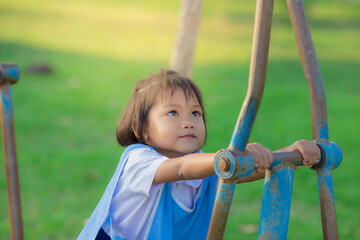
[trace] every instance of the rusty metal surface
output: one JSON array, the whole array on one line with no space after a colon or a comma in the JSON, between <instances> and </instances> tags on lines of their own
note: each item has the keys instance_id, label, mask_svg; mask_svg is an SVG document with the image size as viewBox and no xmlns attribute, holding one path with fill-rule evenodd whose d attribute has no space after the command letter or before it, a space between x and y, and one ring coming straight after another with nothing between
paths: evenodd
<instances>
[{"instance_id":1,"label":"rusty metal surface","mask_svg":"<svg viewBox=\"0 0 360 240\"><path fill-rule=\"evenodd\" d=\"M214 161L214 166L215 172L220 178L225 179L236 179L246 177L248 176L256 169L254 165L254 159L252 154L248 152L244 153L235 151L227 150L221 150L216 154ZM284 165L284 166L289 163L293 164L294 166L298 166L303 165L303 160L302 156L299 151L284 151L280 152L273 152L273 162L269 168L269 169L280 168ZM322 166L323 162L321 160L318 167Z\"/></svg>"},{"instance_id":2,"label":"rusty metal surface","mask_svg":"<svg viewBox=\"0 0 360 240\"><path fill-rule=\"evenodd\" d=\"M326 100L325 91L318 63L316 54L305 12L303 2L300 0L287 0L287 3L290 17L295 35L296 40L306 79L309 85L311 106L312 125L313 137L315 139L329 139L328 130Z\"/></svg>"},{"instance_id":3,"label":"rusty metal surface","mask_svg":"<svg viewBox=\"0 0 360 240\"><path fill-rule=\"evenodd\" d=\"M315 50L305 12L303 2L300 0L287 0L287 4L297 43L304 71L309 87L310 92L311 110L312 125L313 139L326 145L329 139L328 130L326 100L325 91L316 55ZM319 193L321 212L323 227L323 233L324 239L338 239L338 232L335 208L335 200L333 191L332 174L332 166L324 164L325 166L317 170L318 189ZM325 177L321 177L324 176L319 172L326 172Z\"/></svg>"},{"instance_id":4,"label":"rusty metal surface","mask_svg":"<svg viewBox=\"0 0 360 240\"><path fill-rule=\"evenodd\" d=\"M336 212L334 196L334 192L332 176L331 169L324 169L316 171L317 175L317 180L319 192L320 203L321 209L321 213L323 232L323 238L332 240L335 239L339 239L337 221L336 216Z\"/></svg>"},{"instance_id":5,"label":"rusty metal surface","mask_svg":"<svg viewBox=\"0 0 360 240\"><path fill-rule=\"evenodd\" d=\"M290 209L295 166L302 165L303 159L299 151L285 151L283 152L273 152L274 161L267 172L265 180L258 237L260 239L286 239L287 237ZM228 178L229 180L222 179L222 181L236 180L238 178L245 177L251 174L255 169L253 156L249 153L244 154L228 150L220 150L215 158L214 166L216 173L220 178ZM222 238L231 201L232 195L231 188L225 184L221 182L214 210L212 222L217 224L212 224L209 230L209 239L217 239Z\"/></svg>"},{"instance_id":6,"label":"rusty metal surface","mask_svg":"<svg viewBox=\"0 0 360 240\"><path fill-rule=\"evenodd\" d=\"M229 148L232 150L243 151L245 150L255 119L263 94L265 84L268 56L270 37L273 8L273 0L258 0L257 2L253 38L252 53L250 67L247 93L243 104L231 139Z\"/></svg>"},{"instance_id":7,"label":"rusty metal surface","mask_svg":"<svg viewBox=\"0 0 360 240\"><path fill-rule=\"evenodd\" d=\"M229 180L220 179L219 183L219 187L217 193L210 224L208 232L207 239L208 240L222 239L224 234L230 208L235 188L236 182L237 181L233 179Z\"/></svg>"},{"instance_id":8,"label":"rusty metal surface","mask_svg":"<svg viewBox=\"0 0 360 240\"><path fill-rule=\"evenodd\" d=\"M266 76L267 65L270 37L273 8L273 0L257 0L255 19L253 38L252 54L249 75L249 81L247 94L242 107L230 142L229 149L240 152L244 152L248 141L263 94ZM223 181L236 181L234 180L221 180L218 187L218 193L216 197L215 203L208 233L208 239L222 239L225 231L227 218L231 203L222 198L221 192L225 189L231 192L226 199L232 198L235 187L235 183L227 184Z\"/></svg>"},{"instance_id":9,"label":"rusty metal surface","mask_svg":"<svg viewBox=\"0 0 360 240\"><path fill-rule=\"evenodd\" d=\"M16 153L14 129L13 117L12 100L10 84L16 83L19 77L19 69L15 64L9 63L0 63L0 92L1 102L0 106L1 110L1 118L2 136L4 148L4 156L7 180L8 198L8 205L9 211L11 239L14 240L19 240L23 239L23 231L21 211L20 193Z\"/></svg>"},{"instance_id":10,"label":"rusty metal surface","mask_svg":"<svg viewBox=\"0 0 360 240\"><path fill-rule=\"evenodd\" d=\"M287 239L288 228L290 212L291 200L294 176L295 168L295 164L289 161L286 161L275 166L276 169L268 170L265 179L259 226L258 239ZM277 168L278 166L282 166L281 168Z\"/></svg>"},{"instance_id":11,"label":"rusty metal surface","mask_svg":"<svg viewBox=\"0 0 360 240\"><path fill-rule=\"evenodd\" d=\"M336 212L334 191L332 175L332 169L337 168L340 164L342 160L342 153L340 147L336 143L327 141L317 141L322 148L322 154L324 154L324 164L320 169L316 169L318 189L319 193L321 213L323 231L323 235L324 239L339 239L338 233L338 229L336 216Z\"/></svg>"},{"instance_id":12,"label":"rusty metal surface","mask_svg":"<svg viewBox=\"0 0 360 240\"><path fill-rule=\"evenodd\" d=\"M15 84L18 80L19 79L20 71L17 65L9 62L10 63L0 63L0 84L6 83L12 85L10 84Z\"/></svg>"},{"instance_id":13,"label":"rusty metal surface","mask_svg":"<svg viewBox=\"0 0 360 240\"><path fill-rule=\"evenodd\" d=\"M238 178L250 175L254 169L254 160L251 155L245 152L246 147L263 94L265 82L270 36L273 4L273 0L257 0L251 63L249 77L248 91L239 115L228 149L219 151L214 161L214 167L215 171L221 179L208 235L208 239L222 239L234 189L233 182ZM312 127L313 138L320 147L322 157L313 168L317 173L323 227L324 239L338 239L338 235L335 208L335 203L331 171L341 163L342 155L340 148L336 144L329 142L325 91L302 1L298 0L287 0L288 7L304 71L310 91ZM274 161L266 175L263 203L259 228L259 239L286 239L291 201L292 184L295 166L302 165L302 155L298 152L274 152Z\"/></svg>"}]
</instances>

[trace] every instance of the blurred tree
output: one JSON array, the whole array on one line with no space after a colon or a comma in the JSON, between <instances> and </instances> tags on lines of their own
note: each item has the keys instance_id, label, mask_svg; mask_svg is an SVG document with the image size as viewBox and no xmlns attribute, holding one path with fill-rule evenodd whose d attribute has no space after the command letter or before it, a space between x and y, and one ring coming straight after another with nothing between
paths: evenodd
<instances>
[{"instance_id":1,"label":"blurred tree","mask_svg":"<svg viewBox=\"0 0 360 240\"><path fill-rule=\"evenodd\" d=\"M170 68L186 76L190 77L192 72L193 58L197 34L199 28L202 10L202 0L182 0L181 5L178 24L178 29L176 37L174 46L172 52L170 62Z\"/></svg>"}]
</instances>

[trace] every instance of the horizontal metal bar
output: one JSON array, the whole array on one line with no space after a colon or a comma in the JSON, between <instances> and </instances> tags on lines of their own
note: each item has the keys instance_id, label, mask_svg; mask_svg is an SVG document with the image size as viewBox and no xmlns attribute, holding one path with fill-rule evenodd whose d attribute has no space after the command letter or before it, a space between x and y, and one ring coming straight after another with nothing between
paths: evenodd
<instances>
[{"instance_id":1,"label":"horizontal metal bar","mask_svg":"<svg viewBox=\"0 0 360 240\"><path fill-rule=\"evenodd\" d=\"M216 156L214 162L214 168L217 175L221 178L226 179L246 177L250 175L256 168L254 164L254 159L253 155L249 152L244 153L236 152L228 150L220 150ZM282 163L286 161L292 163L297 166L303 165L303 159L299 151L285 151L283 152L273 152L274 161L269 168L271 169Z\"/></svg>"},{"instance_id":2,"label":"horizontal metal bar","mask_svg":"<svg viewBox=\"0 0 360 240\"><path fill-rule=\"evenodd\" d=\"M298 151L284 151L282 152L273 152L273 162L270 166L269 168L271 169L280 164L286 161L287 162L289 162L295 165L295 166L299 166L303 165L303 158L300 152ZM318 163L320 163L320 160L322 159L319 159Z\"/></svg>"},{"instance_id":3,"label":"horizontal metal bar","mask_svg":"<svg viewBox=\"0 0 360 240\"><path fill-rule=\"evenodd\" d=\"M256 168L254 164L254 159L253 155L249 152L242 152L226 150L222 150L217 153L214 162L214 168L216 173L220 178L227 179L233 179L245 177L250 175ZM283 151L281 152L273 152L273 162L269 168L272 169L285 162L293 164L295 166L299 166L303 165L303 159L301 153L298 151ZM321 158L317 164L312 167L314 168L319 168L324 164L325 155L322 150Z\"/></svg>"}]
</instances>

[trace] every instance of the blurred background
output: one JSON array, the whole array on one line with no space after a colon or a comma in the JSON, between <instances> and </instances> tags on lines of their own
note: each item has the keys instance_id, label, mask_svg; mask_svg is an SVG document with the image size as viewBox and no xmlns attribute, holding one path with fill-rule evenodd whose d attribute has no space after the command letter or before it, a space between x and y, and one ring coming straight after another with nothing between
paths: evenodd
<instances>
[{"instance_id":1,"label":"blurred background","mask_svg":"<svg viewBox=\"0 0 360 240\"><path fill-rule=\"evenodd\" d=\"M56 1L42 0L14 0L0 2L0 62L11 61L19 65L21 72L20 80L12 88L24 231L25 239L75 239L95 207L114 171L123 148L117 145L115 134L116 123L137 81L168 66L176 34L180 1L140 0L71 0ZM333 173L337 216L340 239L360 239L360 192L358 188L360 164L359 157L360 77L360 0L311 0L304 3L326 91L330 140L339 144L343 152L343 162ZM202 18L196 45L192 78L203 92L207 116L208 137L203 151L214 152L228 146L247 88L256 1L250 0L228 0L224 1L204 0ZM312 139L309 95L285 1L275 0L266 85L262 102L250 139L274 150L291 144L298 139ZM322 239L320 211L315 172L302 167L295 175L288 239ZM255 239L257 235L263 184L263 180L237 186L224 239ZM0 239L10 239L5 173L3 163L0 170Z\"/></svg>"}]
</instances>

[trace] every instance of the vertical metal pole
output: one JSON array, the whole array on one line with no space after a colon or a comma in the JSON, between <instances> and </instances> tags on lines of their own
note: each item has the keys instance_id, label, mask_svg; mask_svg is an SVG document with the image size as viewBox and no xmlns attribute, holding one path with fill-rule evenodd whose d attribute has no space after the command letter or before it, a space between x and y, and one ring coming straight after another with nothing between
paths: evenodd
<instances>
[{"instance_id":1,"label":"vertical metal pole","mask_svg":"<svg viewBox=\"0 0 360 240\"><path fill-rule=\"evenodd\" d=\"M287 4L297 43L304 71L309 86L310 92L312 124L313 139L320 143L328 144L329 137L328 132L327 113L325 92L322 79L319 68L316 55L303 4L302 0L287 0ZM338 239L338 231L336 218L334 193L333 188L332 173L331 168L320 168L317 172L318 186L319 192L324 239Z\"/></svg>"},{"instance_id":2,"label":"vertical metal pole","mask_svg":"<svg viewBox=\"0 0 360 240\"><path fill-rule=\"evenodd\" d=\"M10 84L16 83L19 77L19 69L15 64L9 63L2 63L0 66L0 77L1 113L1 117L2 137L4 149L6 174L7 180L8 200L8 204L10 223L11 239L15 240L19 240L23 239L23 232L20 197L19 183L17 163L15 143L14 126L13 119L12 98Z\"/></svg>"},{"instance_id":3,"label":"vertical metal pole","mask_svg":"<svg viewBox=\"0 0 360 240\"><path fill-rule=\"evenodd\" d=\"M220 179L219 186L217 192L216 199L214 205L211 221L208 232L207 239L221 239L223 238L230 208L236 183L236 180L228 180Z\"/></svg>"},{"instance_id":4,"label":"vertical metal pole","mask_svg":"<svg viewBox=\"0 0 360 240\"><path fill-rule=\"evenodd\" d=\"M266 171L265 183L261 208L260 222L259 226L258 239L287 239L291 200L294 176L295 168L295 164L285 161Z\"/></svg>"},{"instance_id":5,"label":"vertical metal pole","mask_svg":"<svg viewBox=\"0 0 360 240\"><path fill-rule=\"evenodd\" d=\"M257 0L254 29L251 63L249 75L249 82L247 94L242 107L229 147L230 150L244 152L249 138L262 97L265 83L270 37L273 8L273 0ZM226 223L235 187L235 180L221 180L219 184L218 191L208 233L207 239L222 239L225 231ZM229 200L223 201L221 198L223 189L227 191L226 195Z\"/></svg>"},{"instance_id":6,"label":"vertical metal pole","mask_svg":"<svg viewBox=\"0 0 360 240\"><path fill-rule=\"evenodd\" d=\"M270 39L273 9L273 0L257 0L252 47L252 52L247 93L238 118L232 137L229 148L241 152L245 150L255 119L258 109L260 105L265 85Z\"/></svg>"},{"instance_id":7,"label":"vertical metal pole","mask_svg":"<svg viewBox=\"0 0 360 240\"><path fill-rule=\"evenodd\" d=\"M309 86L310 94L312 125L313 139L329 139L328 132L327 117L326 98L325 91L316 55L314 45L312 39L302 0L287 0L288 8L297 44L305 75Z\"/></svg>"},{"instance_id":8,"label":"vertical metal pole","mask_svg":"<svg viewBox=\"0 0 360 240\"><path fill-rule=\"evenodd\" d=\"M323 239L335 240L339 239L337 223L336 214L335 201L333 184L332 173L332 169L323 169L317 171L317 180L319 196L320 201L321 213L323 232Z\"/></svg>"}]
</instances>

